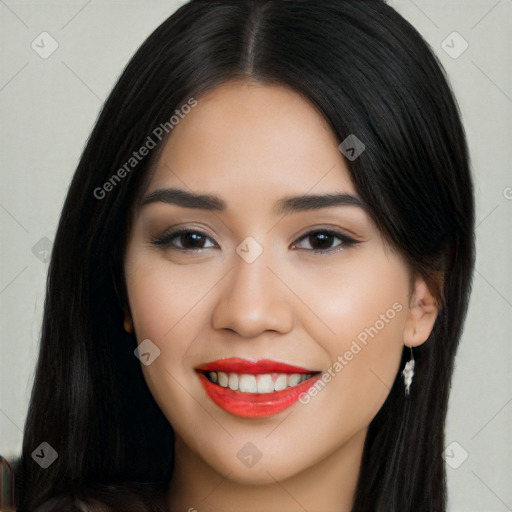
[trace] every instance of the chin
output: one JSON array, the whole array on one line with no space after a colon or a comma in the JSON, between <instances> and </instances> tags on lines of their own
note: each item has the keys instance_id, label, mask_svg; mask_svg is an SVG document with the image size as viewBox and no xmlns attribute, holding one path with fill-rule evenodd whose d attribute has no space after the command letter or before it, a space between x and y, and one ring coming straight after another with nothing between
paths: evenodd
<instances>
[{"instance_id":1,"label":"chin","mask_svg":"<svg viewBox=\"0 0 512 512\"><path fill-rule=\"evenodd\" d=\"M286 439L276 435L275 439L269 439L267 430L262 436L236 436L228 441L221 444L212 443L211 439L205 439L202 447L195 446L196 455L215 472L238 484L249 485L260 485L275 484L276 480L281 481L291 478L314 466L328 455L325 451L325 447L318 447L314 454L313 450L314 446L309 445L308 450L298 448L296 444L287 445Z\"/></svg>"},{"instance_id":2,"label":"chin","mask_svg":"<svg viewBox=\"0 0 512 512\"><path fill-rule=\"evenodd\" d=\"M218 464L219 460L213 468L218 474L225 475L228 480L237 484L242 485L254 486L275 484L276 480L282 481L292 477L301 472L302 466L296 461L292 459L288 459L282 463L270 460L273 455L269 455L266 461L260 460L251 467L246 467L237 458L234 465L232 459L226 460L224 464Z\"/></svg>"}]
</instances>

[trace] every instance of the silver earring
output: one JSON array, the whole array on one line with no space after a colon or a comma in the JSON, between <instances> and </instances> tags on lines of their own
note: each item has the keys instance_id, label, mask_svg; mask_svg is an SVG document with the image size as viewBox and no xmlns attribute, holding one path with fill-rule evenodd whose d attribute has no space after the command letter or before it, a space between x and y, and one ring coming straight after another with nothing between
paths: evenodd
<instances>
[{"instance_id":1,"label":"silver earring","mask_svg":"<svg viewBox=\"0 0 512 512\"><path fill-rule=\"evenodd\" d=\"M412 347L409 347L411 354L411 359L407 362L403 371L402 370L402 375L404 379L405 389L405 395L409 395L411 385L413 380L415 363Z\"/></svg>"}]
</instances>

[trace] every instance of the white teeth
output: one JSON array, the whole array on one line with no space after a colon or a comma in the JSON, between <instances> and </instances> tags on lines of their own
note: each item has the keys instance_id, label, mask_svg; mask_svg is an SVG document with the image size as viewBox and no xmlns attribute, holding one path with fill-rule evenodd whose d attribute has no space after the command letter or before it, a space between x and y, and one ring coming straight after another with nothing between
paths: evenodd
<instances>
[{"instance_id":1,"label":"white teeth","mask_svg":"<svg viewBox=\"0 0 512 512\"><path fill-rule=\"evenodd\" d=\"M269 374L243 374L219 372L208 372L208 376L211 381L225 388L230 388L231 390L249 393L270 393L276 391L280 391L288 387L292 387L297 385L311 377L311 374L279 374L275 373Z\"/></svg>"},{"instance_id":2,"label":"white teeth","mask_svg":"<svg viewBox=\"0 0 512 512\"><path fill-rule=\"evenodd\" d=\"M254 393L258 392L257 386L256 379L254 375L246 374L241 374L239 382L239 390L243 392Z\"/></svg>"},{"instance_id":3,"label":"white teeth","mask_svg":"<svg viewBox=\"0 0 512 512\"><path fill-rule=\"evenodd\" d=\"M222 372L218 372L218 384L223 387L227 387L228 385L228 377L226 373Z\"/></svg>"},{"instance_id":4,"label":"white teeth","mask_svg":"<svg viewBox=\"0 0 512 512\"><path fill-rule=\"evenodd\" d=\"M274 383L270 374L262 374L264 375L259 375L259 377L257 380L257 389L258 393L269 393L274 391Z\"/></svg>"},{"instance_id":5,"label":"white teeth","mask_svg":"<svg viewBox=\"0 0 512 512\"><path fill-rule=\"evenodd\" d=\"M275 391L279 391L285 389L287 386L287 376L284 374L279 374L274 384L274 387Z\"/></svg>"},{"instance_id":6,"label":"white teeth","mask_svg":"<svg viewBox=\"0 0 512 512\"><path fill-rule=\"evenodd\" d=\"M235 373L231 373L229 374L229 378L228 385L229 383L229 388L235 391L239 390L238 389L239 383L239 379L237 374Z\"/></svg>"},{"instance_id":7,"label":"white teeth","mask_svg":"<svg viewBox=\"0 0 512 512\"><path fill-rule=\"evenodd\" d=\"M300 382L301 376L300 374L290 374L287 379L287 383L288 387L291 387L296 385Z\"/></svg>"}]
</instances>

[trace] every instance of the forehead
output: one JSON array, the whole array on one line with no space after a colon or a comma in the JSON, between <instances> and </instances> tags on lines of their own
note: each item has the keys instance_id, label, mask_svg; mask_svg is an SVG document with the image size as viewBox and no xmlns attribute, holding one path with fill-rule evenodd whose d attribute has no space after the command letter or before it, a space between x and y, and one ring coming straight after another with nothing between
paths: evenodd
<instances>
[{"instance_id":1,"label":"forehead","mask_svg":"<svg viewBox=\"0 0 512 512\"><path fill-rule=\"evenodd\" d=\"M288 87L250 82L227 82L197 99L197 105L181 118L166 142L147 190L151 192L159 188L174 186L203 192L212 191L227 197L260 194L270 201L274 195L312 192L316 193L343 192L354 194L354 190L346 164L338 147L339 141L327 122L311 102Z\"/></svg>"}]
</instances>

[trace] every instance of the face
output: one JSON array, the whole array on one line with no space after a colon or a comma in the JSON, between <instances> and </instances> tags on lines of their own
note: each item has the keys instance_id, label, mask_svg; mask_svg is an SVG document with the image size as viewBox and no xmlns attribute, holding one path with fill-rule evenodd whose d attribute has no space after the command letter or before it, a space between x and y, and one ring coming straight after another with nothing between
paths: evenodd
<instances>
[{"instance_id":1,"label":"face","mask_svg":"<svg viewBox=\"0 0 512 512\"><path fill-rule=\"evenodd\" d=\"M404 341L404 332L409 316L410 271L402 257L389 248L358 199L336 137L318 111L299 94L282 86L229 82L205 94L172 131L144 195L143 205L135 214L125 258L125 274L130 310L124 325L131 324L149 363L141 366L150 391L174 429L179 442L190 455L217 472L241 483L261 483L292 476L330 457L341 456L355 438L360 439L385 400L397 374Z\"/></svg>"}]
</instances>

